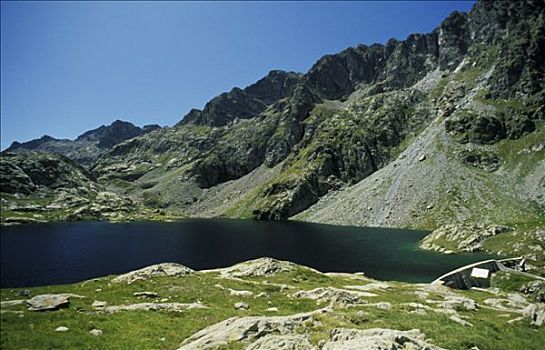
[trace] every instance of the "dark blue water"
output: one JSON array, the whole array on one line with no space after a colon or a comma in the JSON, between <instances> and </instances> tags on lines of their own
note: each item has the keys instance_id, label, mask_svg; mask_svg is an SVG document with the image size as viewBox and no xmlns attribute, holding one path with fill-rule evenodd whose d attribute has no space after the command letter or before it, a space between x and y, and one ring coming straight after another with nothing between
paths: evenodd
<instances>
[{"instance_id":1,"label":"dark blue water","mask_svg":"<svg viewBox=\"0 0 545 350\"><path fill-rule=\"evenodd\" d=\"M174 223L155 222L125 223L84 222L24 225L1 228L1 287L16 287L72 283L104 275L121 273L152 264L163 262L177 262L195 269L204 269L228 266L238 262L265 256L291 261L312 267L324 272L353 272L362 271L368 276L383 280L395 280L413 282L429 282L446 272L463 265L488 258L484 255L444 255L418 249L418 243L427 232L396 229L362 228L291 222L275 222L232 220L188 220Z\"/></svg>"}]
</instances>

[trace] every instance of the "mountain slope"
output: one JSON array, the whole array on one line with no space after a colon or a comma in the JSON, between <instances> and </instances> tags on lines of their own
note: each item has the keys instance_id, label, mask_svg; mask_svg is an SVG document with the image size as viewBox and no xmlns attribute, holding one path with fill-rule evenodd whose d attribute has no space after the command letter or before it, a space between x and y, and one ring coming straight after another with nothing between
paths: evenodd
<instances>
[{"instance_id":1,"label":"mountain slope","mask_svg":"<svg viewBox=\"0 0 545 350\"><path fill-rule=\"evenodd\" d=\"M305 75L274 71L259 82L244 89L236 88L211 100L202 111L194 109L176 126L120 144L102 158L92 169L100 179L118 184L135 198L143 198L174 212L186 212L198 215L195 204L206 200L215 187L233 180L238 181L257 169L281 165L279 173L259 184L252 183L250 193L237 199L221 212L227 216L285 219L311 206L329 192L361 181L393 160L427 124L441 116L445 122L440 127L454 144L494 144L505 139L516 139L537 129L543 117L543 66L542 11L537 2L503 3L478 2L469 14L454 12L432 33L410 35L405 41L391 40L385 45L358 46L334 55L323 56ZM508 62L499 57L513 57Z\"/></svg>"}]
</instances>

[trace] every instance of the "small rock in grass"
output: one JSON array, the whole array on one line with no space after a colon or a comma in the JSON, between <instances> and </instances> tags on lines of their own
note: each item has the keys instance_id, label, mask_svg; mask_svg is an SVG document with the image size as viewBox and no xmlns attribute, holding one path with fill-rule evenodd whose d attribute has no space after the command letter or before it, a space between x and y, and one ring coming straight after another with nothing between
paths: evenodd
<instances>
[{"instance_id":1,"label":"small rock in grass","mask_svg":"<svg viewBox=\"0 0 545 350\"><path fill-rule=\"evenodd\" d=\"M249 309L249 305L243 302L238 302L234 304L234 308L237 310L247 310Z\"/></svg>"},{"instance_id":2,"label":"small rock in grass","mask_svg":"<svg viewBox=\"0 0 545 350\"><path fill-rule=\"evenodd\" d=\"M449 317L449 319L457 323L462 325L463 326L467 326L471 327L473 326L470 322L466 321L455 315L453 315Z\"/></svg>"},{"instance_id":3,"label":"small rock in grass","mask_svg":"<svg viewBox=\"0 0 545 350\"><path fill-rule=\"evenodd\" d=\"M94 336L101 336L103 333L103 331L99 329L94 329L89 332L89 333Z\"/></svg>"},{"instance_id":4,"label":"small rock in grass","mask_svg":"<svg viewBox=\"0 0 545 350\"><path fill-rule=\"evenodd\" d=\"M237 290L229 289L230 293L230 295L234 296L238 296L245 297L251 296L254 294L250 291L242 290Z\"/></svg>"},{"instance_id":5,"label":"small rock in grass","mask_svg":"<svg viewBox=\"0 0 545 350\"><path fill-rule=\"evenodd\" d=\"M159 296L159 294L154 292L142 291L144 292L136 292L132 294L136 297L151 298L155 298Z\"/></svg>"},{"instance_id":6,"label":"small rock in grass","mask_svg":"<svg viewBox=\"0 0 545 350\"><path fill-rule=\"evenodd\" d=\"M69 331L69 328L64 326L60 326L56 328L55 331L56 332L65 332Z\"/></svg>"},{"instance_id":7,"label":"small rock in grass","mask_svg":"<svg viewBox=\"0 0 545 350\"><path fill-rule=\"evenodd\" d=\"M100 301L96 300L92 303L92 307L97 308L102 308L107 306L107 302L103 301Z\"/></svg>"},{"instance_id":8,"label":"small rock in grass","mask_svg":"<svg viewBox=\"0 0 545 350\"><path fill-rule=\"evenodd\" d=\"M390 310L392 308L392 304L388 302L378 302L380 303L376 303L375 306L376 308L384 310Z\"/></svg>"}]
</instances>

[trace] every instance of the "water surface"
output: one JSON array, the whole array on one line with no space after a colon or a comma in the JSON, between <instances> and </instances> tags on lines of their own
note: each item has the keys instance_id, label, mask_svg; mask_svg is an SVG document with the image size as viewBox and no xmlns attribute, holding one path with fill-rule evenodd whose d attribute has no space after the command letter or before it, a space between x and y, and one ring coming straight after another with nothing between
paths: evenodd
<instances>
[{"instance_id":1,"label":"water surface","mask_svg":"<svg viewBox=\"0 0 545 350\"><path fill-rule=\"evenodd\" d=\"M177 262L197 270L228 266L242 261L265 256L291 261L312 267L324 272L363 272L368 276L383 280L395 280L411 282L429 282L446 272L463 265L485 259L486 255L469 254L461 255L445 255L418 249L418 243L428 232L396 229L350 227L293 222L273 222L238 220L211 220L207 219L176 222L150 222L128 223L82 222L26 225L2 227L0 236L1 242L1 270L0 283L2 287L16 287L71 283L110 274L117 274L160 262Z\"/></svg>"}]
</instances>

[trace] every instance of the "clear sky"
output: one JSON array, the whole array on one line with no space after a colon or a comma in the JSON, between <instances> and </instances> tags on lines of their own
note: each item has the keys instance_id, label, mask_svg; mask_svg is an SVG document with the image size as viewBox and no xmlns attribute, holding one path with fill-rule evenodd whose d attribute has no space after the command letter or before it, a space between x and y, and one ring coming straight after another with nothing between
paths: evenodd
<instances>
[{"instance_id":1,"label":"clear sky","mask_svg":"<svg viewBox=\"0 0 545 350\"><path fill-rule=\"evenodd\" d=\"M1 1L1 145L4 150L13 140L24 141L47 134L59 138L73 138L85 131L118 119L127 120L139 125L156 123L163 126L176 124L191 108L202 108L209 99L235 86L246 87L273 69L306 72L315 61L325 54L337 52L349 46L360 44L383 43L392 37L403 39L411 33L432 31L452 10L469 11L474 1L372 2L79 2L13 2Z\"/></svg>"}]
</instances>

